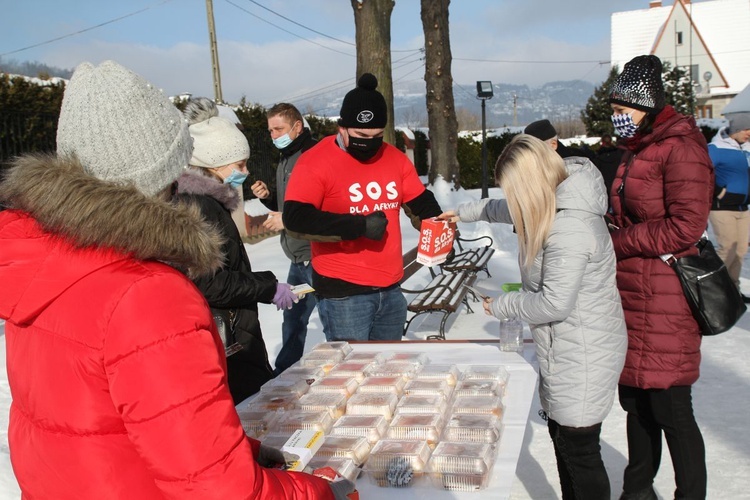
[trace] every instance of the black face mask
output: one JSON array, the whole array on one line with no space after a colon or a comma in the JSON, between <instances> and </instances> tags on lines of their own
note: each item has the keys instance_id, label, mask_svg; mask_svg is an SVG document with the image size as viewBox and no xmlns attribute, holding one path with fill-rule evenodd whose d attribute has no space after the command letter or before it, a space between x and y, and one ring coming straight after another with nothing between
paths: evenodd
<instances>
[{"instance_id":1,"label":"black face mask","mask_svg":"<svg viewBox=\"0 0 750 500\"><path fill-rule=\"evenodd\" d=\"M383 143L383 137L364 138L354 137L349 134L349 144L346 148L347 152L360 162L364 162L370 160L377 154Z\"/></svg>"}]
</instances>

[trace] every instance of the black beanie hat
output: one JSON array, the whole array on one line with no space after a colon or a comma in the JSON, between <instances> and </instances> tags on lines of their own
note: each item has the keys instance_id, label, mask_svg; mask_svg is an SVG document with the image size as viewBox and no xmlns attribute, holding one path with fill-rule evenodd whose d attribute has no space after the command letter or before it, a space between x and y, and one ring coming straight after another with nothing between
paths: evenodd
<instances>
[{"instance_id":1,"label":"black beanie hat","mask_svg":"<svg viewBox=\"0 0 750 500\"><path fill-rule=\"evenodd\" d=\"M377 78L370 73L365 73L359 78L356 88L348 92L344 98L340 112L339 125L343 127L366 129L374 129L385 128L387 121L387 108L383 95L376 90L378 83Z\"/></svg>"},{"instance_id":2,"label":"black beanie hat","mask_svg":"<svg viewBox=\"0 0 750 500\"><path fill-rule=\"evenodd\" d=\"M543 119L531 123L524 129L524 133L545 141L558 135L556 130L549 120Z\"/></svg>"},{"instance_id":3,"label":"black beanie hat","mask_svg":"<svg viewBox=\"0 0 750 500\"><path fill-rule=\"evenodd\" d=\"M613 85L610 95L609 102L613 104L618 104L647 112L658 112L665 107L665 93L662 78L662 64L659 58L653 55L645 55L635 57L625 65L623 70Z\"/></svg>"}]
</instances>

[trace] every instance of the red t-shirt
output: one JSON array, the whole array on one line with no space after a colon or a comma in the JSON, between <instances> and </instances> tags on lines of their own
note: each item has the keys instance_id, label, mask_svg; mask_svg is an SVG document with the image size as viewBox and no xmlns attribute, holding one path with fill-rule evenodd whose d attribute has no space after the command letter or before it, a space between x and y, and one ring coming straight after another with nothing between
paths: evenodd
<instances>
[{"instance_id":1,"label":"red t-shirt","mask_svg":"<svg viewBox=\"0 0 750 500\"><path fill-rule=\"evenodd\" d=\"M402 247L399 216L402 203L410 201L423 193L425 189L417 174L415 167L403 153L391 145L385 143L377 160L371 163L361 163L339 147L335 140L336 136L328 136L300 157L293 171L286 190L285 201L296 201L310 204L324 212L368 215L376 211L383 211L389 220L383 240L377 241L362 237L348 241L311 243L312 263L315 270L320 275L366 286L386 287L398 282L403 275Z\"/></svg>"}]
</instances>

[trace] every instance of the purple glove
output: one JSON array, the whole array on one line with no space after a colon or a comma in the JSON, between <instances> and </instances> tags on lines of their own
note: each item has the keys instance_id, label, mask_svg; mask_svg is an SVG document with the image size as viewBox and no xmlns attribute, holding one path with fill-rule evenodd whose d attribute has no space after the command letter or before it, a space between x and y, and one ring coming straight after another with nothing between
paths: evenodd
<instances>
[{"instance_id":1,"label":"purple glove","mask_svg":"<svg viewBox=\"0 0 750 500\"><path fill-rule=\"evenodd\" d=\"M284 283L277 283L276 291L271 303L277 306L277 310L286 309L291 309L294 303L298 303L299 299L296 294L291 291L291 285Z\"/></svg>"}]
</instances>

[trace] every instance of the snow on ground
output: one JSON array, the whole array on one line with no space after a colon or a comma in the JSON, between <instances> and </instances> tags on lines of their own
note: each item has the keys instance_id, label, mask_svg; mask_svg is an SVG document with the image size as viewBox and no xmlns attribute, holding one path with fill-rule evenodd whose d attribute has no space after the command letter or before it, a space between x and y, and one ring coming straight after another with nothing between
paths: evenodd
<instances>
[{"instance_id":1,"label":"snow on ground","mask_svg":"<svg viewBox=\"0 0 750 500\"><path fill-rule=\"evenodd\" d=\"M732 330L718 336L705 338L702 351L701 379L693 386L693 398L696 416L706 443L709 480L708 499L750 499L750 435L746 430L744 419L750 403L746 398L750 391L750 314L746 314ZM510 499L552 500L561 497L553 449L544 423L537 413L541 406L535 394L530 413ZM490 263L491 279L481 274L476 286L491 293L499 293L501 283L519 281L515 237L507 225L458 224L463 236L469 238L487 234L493 237L496 251ZM610 476L613 498L618 498L622 487L622 473L627 461L627 447L625 433L625 414L616 403L604 423L601 440L604 460ZM7 441L8 410L11 402L5 366L5 337L0 323L0 450L0 500L19 499L20 494L11 469ZM497 338L497 320L483 314L480 309L470 315L462 308L449 322L447 333L448 339L475 339L491 341ZM282 282L287 275L288 263L278 245L278 238L270 238L246 247L255 270L272 270ZM260 319L272 364L281 346L281 315L272 305L260 305ZM655 487L660 499L673 498L674 480L668 451L665 444L662 460L662 467L655 481ZM434 189L442 208L449 209L462 202L480 197L478 191L451 191L446 183L438 183ZM436 331L437 322L428 316L423 321L415 320L406 339L422 338ZM325 340L318 316L313 313L306 348ZM402 216L405 250L416 246L417 232L412 229L406 217ZM746 260L741 281L745 291L750 293L750 261ZM423 269L407 282L407 286L425 283L430 273ZM532 344L526 344L524 357L536 367L536 361ZM500 196L499 189L490 189L490 197ZM388 492L384 489L382 498L387 498Z\"/></svg>"}]
</instances>

